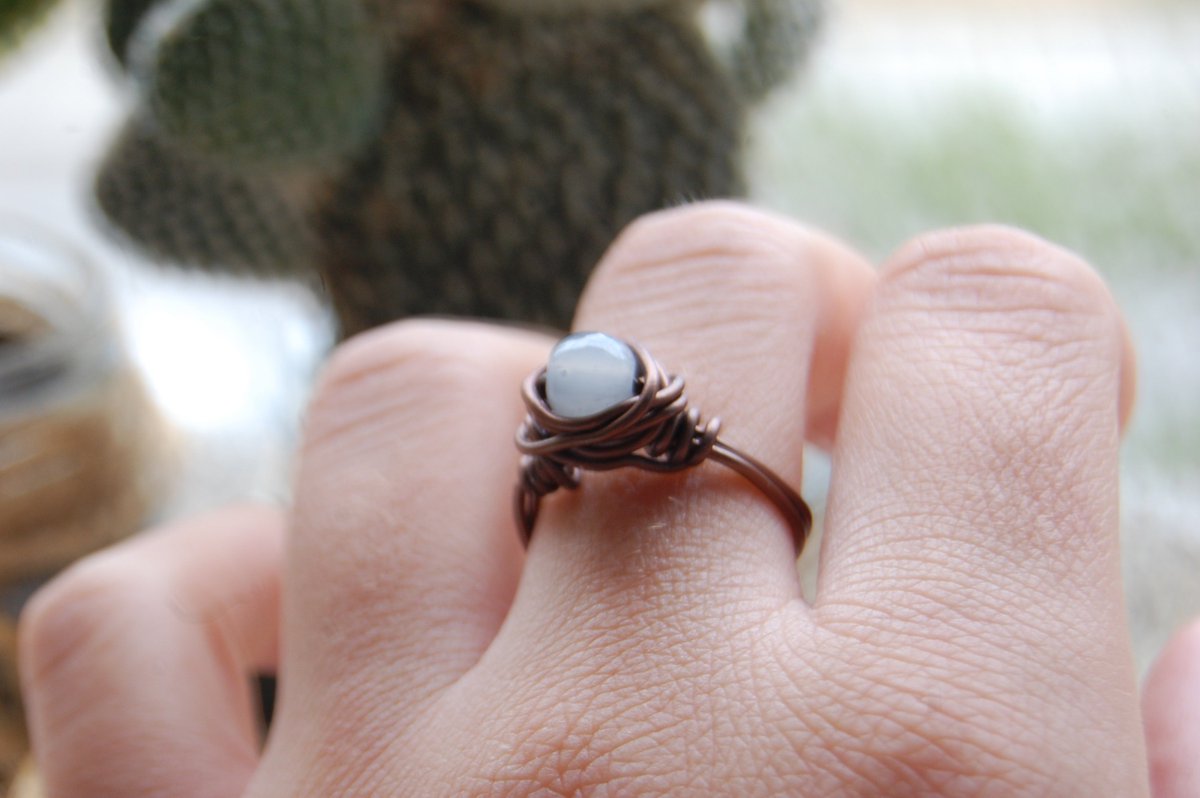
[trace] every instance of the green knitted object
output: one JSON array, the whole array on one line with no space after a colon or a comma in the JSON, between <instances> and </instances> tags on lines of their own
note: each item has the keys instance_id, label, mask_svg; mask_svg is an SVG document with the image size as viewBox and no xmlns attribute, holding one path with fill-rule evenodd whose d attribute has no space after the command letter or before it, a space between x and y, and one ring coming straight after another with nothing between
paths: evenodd
<instances>
[{"instance_id":1,"label":"green knitted object","mask_svg":"<svg viewBox=\"0 0 1200 798\"><path fill-rule=\"evenodd\" d=\"M104 19L106 39L113 55L122 66L128 66L128 55L129 43L143 18L155 6L163 2L163 0L108 0L104 7Z\"/></svg>"},{"instance_id":2,"label":"green knitted object","mask_svg":"<svg viewBox=\"0 0 1200 798\"><path fill-rule=\"evenodd\" d=\"M383 47L360 0L170 0L153 8L142 21L149 33L137 33L129 48L132 71L144 88L149 115L166 136L195 151L244 166L310 163L343 155L364 142L382 108Z\"/></svg>"},{"instance_id":3,"label":"green knitted object","mask_svg":"<svg viewBox=\"0 0 1200 798\"><path fill-rule=\"evenodd\" d=\"M24 34L44 18L50 9L56 4L57 0L0 0L0 55L3 55L11 49L23 38Z\"/></svg>"},{"instance_id":4,"label":"green knitted object","mask_svg":"<svg viewBox=\"0 0 1200 798\"><path fill-rule=\"evenodd\" d=\"M744 27L733 48L731 68L735 84L748 100L759 100L775 87L795 75L812 47L814 38L821 29L824 15L824 4L818 0L740 0L744 5Z\"/></svg>"},{"instance_id":5,"label":"green knitted object","mask_svg":"<svg viewBox=\"0 0 1200 798\"><path fill-rule=\"evenodd\" d=\"M145 88L141 118L114 151L97 183L99 204L113 224L155 256L181 265L259 274L281 272L322 282L347 334L418 312L507 318L566 327L586 276L622 227L641 214L686 201L739 194L745 117L753 102L795 71L811 42L820 0L709 0L740 4L742 22L723 55L702 35L696 3L625 0L569 4L496 0L161 0L125 33L132 71ZM135 18L137 0L111 0L112 20L121 1Z\"/></svg>"},{"instance_id":6,"label":"green knitted object","mask_svg":"<svg viewBox=\"0 0 1200 798\"><path fill-rule=\"evenodd\" d=\"M743 110L694 27L668 13L580 14L565 18L518 17L464 3L443 28L410 42L391 65L391 106L383 135L342 175L332 180L318 205L319 265L346 334L405 315L430 312L519 319L566 327L587 274L620 228L647 211L697 198L736 195L742 188L738 164Z\"/></svg>"},{"instance_id":7,"label":"green knitted object","mask_svg":"<svg viewBox=\"0 0 1200 798\"><path fill-rule=\"evenodd\" d=\"M183 151L162 140L144 120L136 119L121 133L101 167L95 183L95 198L106 219L119 233L162 262L206 270L231 272L266 277L300 275L312 272L313 237L298 204L291 199L278 182L222 168L208 160Z\"/></svg>"}]
</instances>

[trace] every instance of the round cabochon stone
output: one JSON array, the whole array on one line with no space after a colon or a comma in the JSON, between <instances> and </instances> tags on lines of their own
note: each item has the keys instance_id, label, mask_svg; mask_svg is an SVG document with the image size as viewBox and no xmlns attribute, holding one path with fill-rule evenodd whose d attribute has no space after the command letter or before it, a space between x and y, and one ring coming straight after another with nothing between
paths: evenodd
<instances>
[{"instance_id":1,"label":"round cabochon stone","mask_svg":"<svg viewBox=\"0 0 1200 798\"><path fill-rule=\"evenodd\" d=\"M637 357L626 343L606 334L593 332L582 332L570 335L560 341L553 349L548 360L546 378L546 398L551 411L563 417L576 419L595 415L635 396L638 367Z\"/></svg>"}]
</instances>

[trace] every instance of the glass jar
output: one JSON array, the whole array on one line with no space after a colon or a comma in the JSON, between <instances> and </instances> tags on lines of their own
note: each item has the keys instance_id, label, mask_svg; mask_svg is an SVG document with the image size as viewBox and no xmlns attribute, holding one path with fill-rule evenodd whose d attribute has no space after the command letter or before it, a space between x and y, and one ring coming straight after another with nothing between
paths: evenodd
<instances>
[{"instance_id":1,"label":"glass jar","mask_svg":"<svg viewBox=\"0 0 1200 798\"><path fill-rule=\"evenodd\" d=\"M13 595L13 586L41 579L81 556L135 532L146 522L161 491L164 427L123 349L104 276L83 257L30 226L0 220L0 584L10 614L19 598Z\"/></svg>"}]
</instances>

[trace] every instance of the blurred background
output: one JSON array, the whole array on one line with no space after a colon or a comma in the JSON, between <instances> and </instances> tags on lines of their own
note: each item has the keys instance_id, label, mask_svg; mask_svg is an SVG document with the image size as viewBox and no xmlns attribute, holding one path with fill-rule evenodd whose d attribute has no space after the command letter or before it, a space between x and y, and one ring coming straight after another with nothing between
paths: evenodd
<instances>
[{"instance_id":1,"label":"blurred background","mask_svg":"<svg viewBox=\"0 0 1200 798\"><path fill-rule=\"evenodd\" d=\"M1143 671L1173 629L1200 610L1200 114L1200 4L1193 2L1050 0L1019 2L841 0L828 5L808 60L814 5L797 0L801 52L744 111L744 188L755 201L830 230L881 260L906 238L933 227L991 220L1019 225L1077 250L1105 275L1126 312L1140 354L1139 401L1123 454L1122 519L1128 601L1139 666ZM169 35L150 45L136 41L113 57L113 25L94 0L60 0L36 30L0 37L0 579L9 618L33 586L72 558L154 521L243 498L286 500L291 456L313 374L348 322L345 294L329 302L317 287L331 278L274 279L273 270L238 264L265 249L275 258L308 258L288 248L309 233L299 228L242 231L236 247L208 249L201 230L183 254L145 245L157 232L119 227L121 214L180 214L156 193L156 180L192 185L172 171L108 177L132 135L138 157L162 143L138 139L137 119L175 112L166 84ZM195 213L218 228L227 209L231 226L299 195L344 198L354 193L342 183L331 189L325 165L313 170L264 169L275 191L266 201L240 184ZM815 451L804 490L819 507L828 477L828 461ZM714 41L743 15L724 6L704 20ZM155 57L155 82L128 77ZM0 710L16 716L16 699L6 687ZM358 221L324 216L339 234ZM27 0L0 0L0 26L8 3L17 14ZM682 44L660 63L676 63L689 52ZM365 94L377 89L366 77L352 88ZM161 13L150 29L176 24ZM326 140L279 146L327 147ZM321 151L314 162L345 156Z\"/></svg>"}]
</instances>

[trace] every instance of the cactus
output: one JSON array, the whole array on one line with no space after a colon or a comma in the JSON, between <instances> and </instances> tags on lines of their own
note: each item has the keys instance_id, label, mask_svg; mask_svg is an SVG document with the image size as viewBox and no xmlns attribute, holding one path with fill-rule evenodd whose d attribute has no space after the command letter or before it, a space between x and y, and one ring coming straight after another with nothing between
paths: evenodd
<instances>
[{"instance_id":1,"label":"cactus","mask_svg":"<svg viewBox=\"0 0 1200 798\"><path fill-rule=\"evenodd\" d=\"M476 8L462 12L450 31L408 45L392 64L390 90L396 101L380 138L331 183L317 208L320 269L347 334L405 315L426 312L507 317L566 327L587 273L620 228L645 211L700 197L735 195L742 189L736 158L741 138L741 109L726 77L717 70L697 30L658 10L617 15L581 14L568 18L518 17Z\"/></svg>"},{"instance_id":2,"label":"cactus","mask_svg":"<svg viewBox=\"0 0 1200 798\"><path fill-rule=\"evenodd\" d=\"M745 96L752 100L761 99L775 87L797 73L799 66L810 51L813 39L821 28L824 6L816 0L741 0L745 4L744 27L733 48L731 70L735 83Z\"/></svg>"},{"instance_id":3,"label":"cactus","mask_svg":"<svg viewBox=\"0 0 1200 798\"><path fill-rule=\"evenodd\" d=\"M131 71L142 86L151 119L165 135L191 149L245 167L259 164L304 163L335 158L352 150L364 140L382 108L383 46L359 0L168 0L144 13L141 25L148 33L136 32L127 49Z\"/></svg>"},{"instance_id":4,"label":"cactus","mask_svg":"<svg viewBox=\"0 0 1200 798\"><path fill-rule=\"evenodd\" d=\"M187 267L268 277L312 273L314 244L302 211L278 182L226 169L164 141L152 127L139 118L128 123L103 162L95 182L95 198L108 223L158 260Z\"/></svg>"},{"instance_id":5,"label":"cactus","mask_svg":"<svg viewBox=\"0 0 1200 798\"><path fill-rule=\"evenodd\" d=\"M128 66L128 47L134 33L144 16L163 0L109 0L104 9L105 34L110 50L120 65Z\"/></svg>"},{"instance_id":6,"label":"cactus","mask_svg":"<svg viewBox=\"0 0 1200 798\"><path fill-rule=\"evenodd\" d=\"M110 0L110 40L144 90L141 117L114 152L96 185L101 208L115 224L156 256L184 265L253 273L283 271L306 278L320 276L347 334L409 314L433 312L518 319L565 327L587 274L621 227L644 212L694 199L741 192L740 154L747 108L796 68L809 44L820 0L708 0L742 4L744 26L723 60L703 34L693 0L542 5L494 0L161 0ZM136 32L114 35L118 4L122 5Z\"/></svg>"},{"instance_id":7,"label":"cactus","mask_svg":"<svg viewBox=\"0 0 1200 798\"><path fill-rule=\"evenodd\" d=\"M12 49L22 39L24 34L44 18L52 7L56 4L57 0L0 0L0 56Z\"/></svg>"}]
</instances>

